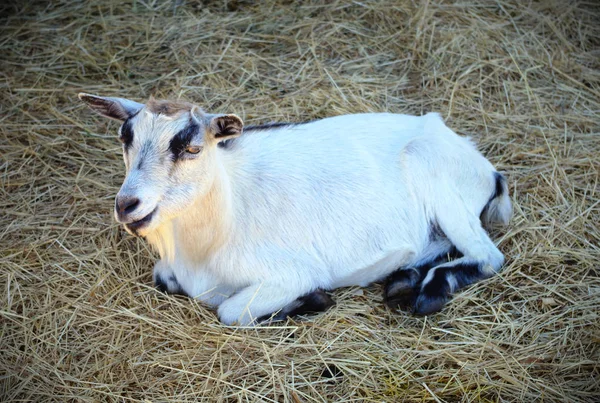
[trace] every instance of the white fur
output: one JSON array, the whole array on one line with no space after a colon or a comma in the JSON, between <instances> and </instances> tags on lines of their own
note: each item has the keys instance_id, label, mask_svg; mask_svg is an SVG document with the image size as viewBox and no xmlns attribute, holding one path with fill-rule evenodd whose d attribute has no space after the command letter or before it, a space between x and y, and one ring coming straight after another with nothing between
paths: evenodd
<instances>
[{"instance_id":1,"label":"white fur","mask_svg":"<svg viewBox=\"0 0 600 403\"><path fill-rule=\"evenodd\" d=\"M431 113L421 117L383 113L338 116L304 124L254 131L242 135L227 148L220 148L210 138L210 114L198 117L206 126L195 141L205 147L198 157L168 165L163 154L171 137L189 121L189 114L178 119L141 113L134 119L135 145L127 157L128 175L119 194L134 195L142 200L137 220L157 207L157 213L148 227L139 233L160 250L161 260L155 267L155 275L164 279L174 275L185 292L218 308L218 316L224 324L252 324L256 318L275 312L315 289L330 289L352 285L363 286L382 279L400 267L410 266L434 256L445 247L431 242L428 230L435 222L466 257L498 271L504 258L482 228L479 216L495 189L494 168L476 149L470 140L460 137L446 127L439 115ZM487 221L506 221L510 215L510 201L505 193L486 214ZM150 141L155 148L146 152L141 170L135 170L141 145Z\"/></svg>"}]
</instances>

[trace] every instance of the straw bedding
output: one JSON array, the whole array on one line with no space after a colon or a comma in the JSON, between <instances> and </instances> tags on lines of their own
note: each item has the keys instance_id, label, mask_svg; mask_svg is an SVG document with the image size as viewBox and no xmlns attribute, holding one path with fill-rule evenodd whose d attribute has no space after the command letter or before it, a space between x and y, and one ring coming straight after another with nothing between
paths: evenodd
<instances>
[{"instance_id":1,"label":"straw bedding","mask_svg":"<svg viewBox=\"0 0 600 403\"><path fill-rule=\"evenodd\" d=\"M600 228L599 176L600 162L600 8L596 2L498 0L494 1L264 1L260 5L249 1L71 1L2 3L1 82L0 347L0 394L3 401L237 402L242 401L312 402L325 401L595 401L600 395ZM458 133L472 136L497 168L507 174L516 214L509 227L492 231L508 262L500 275L460 291L442 312L424 319L383 307L380 285L334 291L337 306L324 314L256 329L234 329L220 325L211 311L187 298L162 295L151 286L151 267L156 256L143 241L128 236L112 219L112 205L124 172L114 124L92 114L75 96L80 91L144 100L151 96L192 101L212 112L238 113L247 124L275 121L300 121L347 113L384 111L417 114L438 110Z\"/></svg>"}]
</instances>

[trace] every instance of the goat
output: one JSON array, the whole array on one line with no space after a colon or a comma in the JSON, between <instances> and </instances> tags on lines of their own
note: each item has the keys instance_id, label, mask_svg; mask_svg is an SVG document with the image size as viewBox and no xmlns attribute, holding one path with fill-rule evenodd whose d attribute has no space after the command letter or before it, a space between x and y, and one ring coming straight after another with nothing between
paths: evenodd
<instances>
[{"instance_id":1,"label":"goat","mask_svg":"<svg viewBox=\"0 0 600 403\"><path fill-rule=\"evenodd\" d=\"M420 117L387 113L343 115L299 124L276 124L244 127L241 118L232 114L208 114L194 104L150 99L145 105L121 98L102 97L81 93L78 97L99 114L122 122L119 132L127 174L115 201L115 218L130 233L144 238L159 251L160 257L154 268L154 282L160 290L188 295L216 308L222 324L252 325L300 313L325 310L334 303L324 290L385 281L384 296L388 306L410 307L416 315L427 315L441 310L456 290L499 272L505 260L482 226L497 222L506 225L513 214L506 181L468 138L460 137L445 125L439 114L429 113Z\"/></svg>"}]
</instances>

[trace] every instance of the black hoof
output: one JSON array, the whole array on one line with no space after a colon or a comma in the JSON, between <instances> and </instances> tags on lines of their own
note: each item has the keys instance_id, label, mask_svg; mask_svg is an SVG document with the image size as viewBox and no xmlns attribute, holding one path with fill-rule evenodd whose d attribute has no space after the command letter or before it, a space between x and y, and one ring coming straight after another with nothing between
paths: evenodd
<instances>
[{"instance_id":1,"label":"black hoof","mask_svg":"<svg viewBox=\"0 0 600 403\"><path fill-rule=\"evenodd\" d=\"M393 295L386 295L384 303L391 309L400 309L406 311L411 311L415 303L416 297L416 291L412 288L405 288L394 292Z\"/></svg>"},{"instance_id":2,"label":"black hoof","mask_svg":"<svg viewBox=\"0 0 600 403\"><path fill-rule=\"evenodd\" d=\"M384 301L387 306L392 309L398 309L411 310L416 298L418 291L419 273L411 269L406 269L397 271L390 275L386 281L384 288Z\"/></svg>"},{"instance_id":3,"label":"black hoof","mask_svg":"<svg viewBox=\"0 0 600 403\"><path fill-rule=\"evenodd\" d=\"M281 321L294 316L317 313L325 311L334 305L335 305L335 302L324 290L318 289L301 297L300 297L274 315L273 314L265 315L257 319L258 323Z\"/></svg>"},{"instance_id":4,"label":"black hoof","mask_svg":"<svg viewBox=\"0 0 600 403\"><path fill-rule=\"evenodd\" d=\"M163 293L170 294L175 294L179 295L188 296L183 290L174 275L169 276L167 282L161 275L155 275L155 286L157 290Z\"/></svg>"},{"instance_id":5,"label":"black hoof","mask_svg":"<svg viewBox=\"0 0 600 403\"><path fill-rule=\"evenodd\" d=\"M168 286L167 284L159 274L155 279L155 286L157 289L159 291L163 293L168 293Z\"/></svg>"},{"instance_id":6,"label":"black hoof","mask_svg":"<svg viewBox=\"0 0 600 403\"><path fill-rule=\"evenodd\" d=\"M414 305L413 314L420 316L424 316L433 314L438 312L442 310L450 298L444 295L428 295L422 292L417 298Z\"/></svg>"}]
</instances>

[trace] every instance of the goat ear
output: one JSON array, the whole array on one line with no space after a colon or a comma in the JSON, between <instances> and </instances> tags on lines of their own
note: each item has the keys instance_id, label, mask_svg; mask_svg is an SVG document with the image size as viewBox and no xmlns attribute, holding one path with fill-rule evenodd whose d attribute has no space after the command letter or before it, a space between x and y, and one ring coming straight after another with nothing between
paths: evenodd
<instances>
[{"instance_id":1,"label":"goat ear","mask_svg":"<svg viewBox=\"0 0 600 403\"><path fill-rule=\"evenodd\" d=\"M121 98L104 97L83 93L78 94L79 99L85 103L96 112L103 116L121 121L124 121L139 111L144 105L133 101Z\"/></svg>"},{"instance_id":2,"label":"goat ear","mask_svg":"<svg viewBox=\"0 0 600 403\"><path fill-rule=\"evenodd\" d=\"M229 114L225 115L218 115L211 117L209 125L209 133L217 142L228 139L240 136L242 134L243 124L241 118L234 114Z\"/></svg>"}]
</instances>

